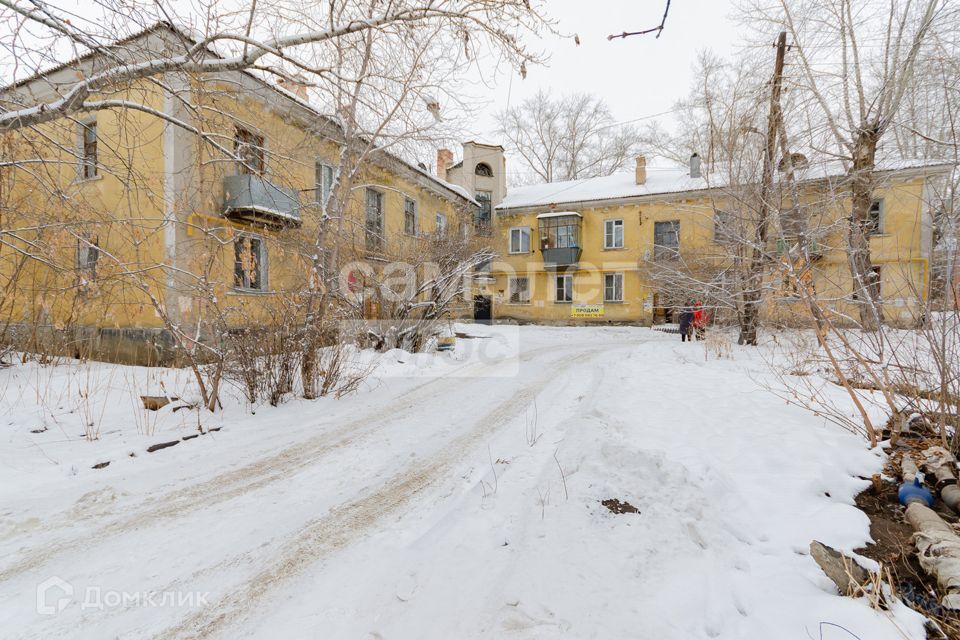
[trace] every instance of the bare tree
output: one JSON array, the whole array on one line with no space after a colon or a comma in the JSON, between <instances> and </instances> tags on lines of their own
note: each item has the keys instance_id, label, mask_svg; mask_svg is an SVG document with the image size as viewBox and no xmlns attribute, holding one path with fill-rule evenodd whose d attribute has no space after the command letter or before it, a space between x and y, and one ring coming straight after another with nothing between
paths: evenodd
<instances>
[{"instance_id":1,"label":"bare tree","mask_svg":"<svg viewBox=\"0 0 960 640\"><path fill-rule=\"evenodd\" d=\"M557 98L548 91L541 91L517 106L506 109L498 115L499 124L498 133L520 157L525 175L521 182L545 181L550 182L588 178L610 174L626 166L633 158L637 149L637 133L632 127L618 124L602 98L583 93L573 93Z\"/></svg>"},{"instance_id":2,"label":"bare tree","mask_svg":"<svg viewBox=\"0 0 960 640\"><path fill-rule=\"evenodd\" d=\"M25 281L18 264L43 265L51 277L32 284L67 310L65 291L78 301L95 286L101 306L107 297L120 304L141 305L146 297L180 352L193 358L204 403L213 410L226 359L237 342L224 337L245 313L222 294L238 278L249 279L248 268L238 261L235 273L221 270L224 254L235 248L236 229L226 220L183 212L216 210L210 187L224 167L241 165L254 172L269 156L275 168L271 177L286 188L302 190L304 146L323 138L336 150L331 174L308 191L302 230L287 230L274 241L279 250L299 257L303 264L302 287L278 292L276 308L297 314L299 329L292 334L302 350L303 395L316 397L317 351L345 301L335 287L339 248L364 231L363 191L369 186L382 187L379 170L417 181L417 170L396 156L425 141L450 135L469 108L450 83L481 54L522 70L538 58L524 46L524 36L552 27L537 4L522 0L413 0L336 0L293 10L281 2L258 2L240 12L213 4L194 17L200 28L178 29L166 24L175 11L164 3L144 4L131 0L96 7L97 15L79 19L55 3L1 0L0 13L13 27L0 36L0 48L8 54L3 70L13 82L0 93L0 132L4 133L0 219L4 287L15 290ZM253 115L237 105L239 94L260 100L281 84L289 93L282 113L303 123L303 140L286 140L267 148L253 136L238 144L233 131L256 129ZM122 181L132 200L107 211L66 184L77 167L89 167ZM160 184L136 162L142 140L179 136L191 160L166 169ZM87 162L89 150L68 143L87 119L98 112L120 118L119 133L96 136L95 161ZM189 260L171 248L182 242L209 244ZM9 181L34 184L34 190L7 189ZM33 316L38 323L51 314L47 304ZM48 68L77 54L80 58L63 67ZM135 194L149 194L149 203L132 201ZM168 247L161 256L150 249L158 245ZM15 310L0 308L9 320ZM30 195L22 204L9 199Z\"/></svg>"},{"instance_id":3,"label":"bare tree","mask_svg":"<svg viewBox=\"0 0 960 640\"><path fill-rule=\"evenodd\" d=\"M789 33L798 72L790 77L788 89L801 92L807 99L801 106L807 110L807 118L801 121L814 123L802 133L802 144L841 160L847 171L851 208L848 229L849 268L854 283L861 327L875 331L881 322L870 253L871 215L878 151L883 140L893 128L931 35L955 19L955 13L940 0L926 0L922 2L891 2L879 10L874 3L849 0L812 0L798 5L780 0L776 6L751 1L744 4L746 20L756 23L771 22Z\"/></svg>"},{"instance_id":4,"label":"bare tree","mask_svg":"<svg viewBox=\"0 0 960 640\"><path fill-rule=\"evenodd\" d=\"M739 343L756 345L761 308L766 292L771 254L768 240L773 234L781 193L773 186L774 161L770 147L770 133L762 134L761 128L776 127L779 121L778 108L769 107L770 102L778 106L778 99L759 78L763 77L761 61L742 58L730 64L708 54L702 54L691 94L675 106L679 130L671 134L656 126L649 126L643 138L644 145L659 155L679 161L687 161L693 153L702 154L706 164L702 174L707 186L711 187L708 207L695 210L691 217L712 232L714 242L694 254L682 252L671 260L658 259L655 252L644 268L649 276L661 289L682 292L685 300L674 300L673 304L688 304L693 294L717 310L735 310L740 332Z\"/></svg>"}]
</instances>

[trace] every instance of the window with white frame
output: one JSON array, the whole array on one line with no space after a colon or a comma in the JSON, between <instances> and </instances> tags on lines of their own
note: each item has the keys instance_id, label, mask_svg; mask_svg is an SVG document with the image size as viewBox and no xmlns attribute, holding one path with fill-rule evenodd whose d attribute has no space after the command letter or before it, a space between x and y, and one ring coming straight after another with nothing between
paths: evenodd
<instances>
[{"instance_id":1,"label":"window with white frame","mask_svg":"<svg viewBox=\"0 0 960 640\"><path fill-rule=\"evenodd\" d=\"M239 160L238 173L243 174L263 175L265 171L265 137L243 128L238 127L235 132L234 145L234 153Z\"/></svg>"},{"instance_id":2,"label":"window with white frame","mask_svg":"<svg viewBox=\"0 0 960 640\"><path fill-rule=\"evenodd\" d=\"M622 219L604 220L604 249L619 249L624 247L624 224Z\"/></svg>"},{"instance_id":3,"label":"window with white frame","mask_svg":"<svg viewBox=\"0 0 960 640\"><path fill-rule=\"evenodd\" d=\"M383 249L383 236L384 224L383 203L384 197L382 193L374 189L366 188L365 235L365 246L368 251L378 251Z\"/></svg>"},{"instance_id":4,"label":"window with white frame","mask_svg":"<svg viewBox=\"0 0 960 640\"><path fill-rule=\"evenodd\" d=\"M573 299L573 274L557 274L555 281L555 302L560 303L572 303Z\"/></svg>"},{"instance_id":5,"label":"window with white frame","mask_svg":"<svg viewBox=\"0 0 960 640\"><path fill-rule=\"evenodd\" d=\"M714 213L714 242L725 244L735 242L737 237L736 220L733 213L723 210L717 209Z\"/></svg>"},{"instance_id":6,"label":"window with white frame","mask_svg":"<svg viewBox=\"0 0 960 640\"><path fill-rule=\"evenodd\" d=\"M334 172L333 166L318 162L315 168L315 180L316 198L318 203L321 207L325 207L332 191Z\"/></svg>"},{"instance_id":7,"label":"window with white frame","mask_svg":"<svg viewBox=\"0 0 960 640\"><path fill-rule=\"evenodd\" d=\"M509 280L509 302L512 304L526 304L530 301L529 278L525 277L511 277Z\"/></svg>"},{"instance_id":8,"label":"window with white frame","mask_svg":"<svg viewBox=\"0 0 960 640\"><path fill-rule=\"evenodd\" d=\"M80 126L81 148L81 158L80 177L83 179L90 179L96 177L98 174L97 123L95 119L84 121Z\"/></svg>"},{"instance_id":9,"label":"window with white frame","mask_svg":"<svg viewBox=\"0 0 960 640\"><path fill-rule=\"evenodd\" d=\"M404 198L404 232L408 235L415 236L417 233L417 211L416 202L410 198Z\"/></svg>"},{"instance_id":10,"label":"window with white frame","mask_svg":"<svg viewBox=\"0 0 960 640\"><path fill-rule=\"evenodd\" d=\"M475 218L475 226L478 233L482 235L488 234L491 226L492 210L492 192L488 191L476 191L475 198L479 205Z\"/></svg>"},{"instance_id":11,"label":"window with white frame","mask_svg":"<svg viewBox=\"0 0 960 640\"><path fill-rule=\"evenodd\" d=\"M513 254L524 253L529 253L530 249L530 229L527 227L515 227L510 229L509 246L509 253Z\"/></svg>"},{"instance_id":12,"label":"window with white frame","mask_svg":"<svg viewBox=\"0 0 960 640\"><path fill-rule=\"evenodd\" d=\"M88 273L91 280L96 277L96 268L99 258L100 251L99 246L98 237L95 235L77 239L77 268Z\"/></svg>"},{"instance_id":13,"label":"window with white frame","mask_svg":"<svg viewBox=\"0 0 960 640\"><path fill-rule=\"evenodd\" d=\"M604 275L604 302L623 302L624 297L623 288L623 273L608 273Z\"/></svg>"},{"instance_id":14,"label":"window with white frame","mask_svg":"<svg viewBox=\"0 0 960 640\"><path fill-rule=\"evenodd\" d=\"M869 211L869 215L866 227L866 233L869 235L884 234L884 199L878 199L872 201Z\"/></svg>"},{"instance_id":15,"label":"window with white frame","mask_svg":"<svg viewBox=\"0 0 960 640\"><path fill-rule=\"evenodd\" d=\"M436 235L441 238L446 237L447 227L447 218L446 214L442 213L436 213Z\"/></svg>"},{"instance_id":16,"label":"window with white frame","mask_svg":"<svg viewBox=\"0 0 960 640\"><path fill-rule=\"evenodd\" d=\"M262 237L248 234L242 234L237 237L234 242L235 261L234 280L234 285L236 289L255 291L265 291L267 284L267 257L265 241Z\"/></svg>"},{"instance_id":17,"label":"window with white frame","mask_svg":"<svg viewBox=\"0 0 960 640\"><path fill-rule=\"evenodd\" d=\"M654 260L675 259L679 258L680 238L680 220L674 220L672 221L658 221L654 223Z\"/></svg>"}]
</instances>

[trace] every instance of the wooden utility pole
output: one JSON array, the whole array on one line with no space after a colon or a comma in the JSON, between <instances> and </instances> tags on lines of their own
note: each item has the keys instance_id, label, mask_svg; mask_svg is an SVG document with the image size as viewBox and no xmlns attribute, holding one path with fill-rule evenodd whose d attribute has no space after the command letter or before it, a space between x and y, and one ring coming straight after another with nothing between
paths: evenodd
<instances>
[{"instance_id":1,"label":"wooden utility pole","mask_svg":"<svg viewBox=\"0 0 960 640\"><path fill-rule=\"evenodd\" d=\"M767 243L771 209L769 201L773 191L773 181L778 132L780 127L781 115L780 101L782 89L782 79L786 47L786 32L780 32L776 44L776 56L771 91L765 147L757 210L759 218L751 254L749 274L743 296L743 310L738 344L757 345L757 328L762 292L764 269L764 254Z\"/></svg>"}]
</instances>

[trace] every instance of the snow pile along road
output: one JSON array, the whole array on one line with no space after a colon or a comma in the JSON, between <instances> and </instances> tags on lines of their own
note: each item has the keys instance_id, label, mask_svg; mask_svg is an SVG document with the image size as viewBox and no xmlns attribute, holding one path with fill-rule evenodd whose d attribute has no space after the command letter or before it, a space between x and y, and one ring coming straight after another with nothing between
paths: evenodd
<instances>
[{"instance_id":1,"label":"snow pile along road","mask_svg":"<svg viewBox=\"0 0 960 640\"><path fill-rule=\"evenodd\" d=\"M353 397L260 408L251 416L238 400L211 422L225 428L153 454L127 452L191 426L171 412L148 438L119 410L105 409L100 442L30 433L38 417L49 413L49 402L28 402L42 374L25 368L2 370L3 447L0 492L0 624L4 637L273 638L830 638L881 638L923 637L922 618L903 607L876 613L863 601L840 597L807 553L812 538L848 552L868 540L868 520L852 501L883 461L857 439L758 388L764 368L756 352L734 348L732 359L705 361L703 346L640 328L467 327L468 332L493 337L459 340L456 353L435 355L385 354L368 386ZM601 504L607 498L629 503L639 512L615 514ZM53 611L38 614L37 586L52 584L43 602ZM96 471L84 463L106 456L117 462Z\"/></svg>"}]
</instances>

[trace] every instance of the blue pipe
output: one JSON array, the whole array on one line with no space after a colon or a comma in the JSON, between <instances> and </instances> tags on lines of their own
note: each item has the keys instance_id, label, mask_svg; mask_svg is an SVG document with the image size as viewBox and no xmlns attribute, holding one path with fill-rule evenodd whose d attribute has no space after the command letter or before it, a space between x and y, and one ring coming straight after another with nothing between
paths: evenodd
<instances>
[{"instance_id":1,"label":"blue pipe","mask_svg":"<svg viewBox=\"0 0 960 640\"><path fill-rule=\"evenodd\" d=\"M898 496L900 503L906 506L914 502L919 502L924 504L928 507L932 507L934 502L933 494L924 486L923 486L919 477L915 477L913 483L903 483L898 490Z\"/></svg>"}]
</instances>

